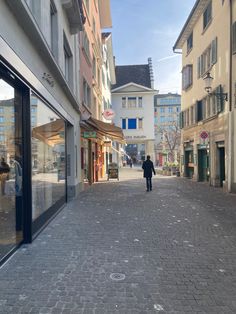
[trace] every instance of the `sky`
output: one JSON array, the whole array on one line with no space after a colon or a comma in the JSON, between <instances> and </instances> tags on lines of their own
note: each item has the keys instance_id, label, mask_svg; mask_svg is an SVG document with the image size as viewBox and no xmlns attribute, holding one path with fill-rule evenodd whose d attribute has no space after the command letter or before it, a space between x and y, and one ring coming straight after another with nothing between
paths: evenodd
<instances>
[{"instance_id":1,"label":"sky","mask_svg":"<svg viewBox=\"0 0 236 314\"><path fill-rule=\"evenodd\" d=\"M116 60L116 65L124 65L147 64L148 56L152 58L154 77L154 87L161 93L181 93L181 54L173 54L173 47L193 7L196 0L111 0L112 29L113 53Z\"/></svg>"}]
</instances>

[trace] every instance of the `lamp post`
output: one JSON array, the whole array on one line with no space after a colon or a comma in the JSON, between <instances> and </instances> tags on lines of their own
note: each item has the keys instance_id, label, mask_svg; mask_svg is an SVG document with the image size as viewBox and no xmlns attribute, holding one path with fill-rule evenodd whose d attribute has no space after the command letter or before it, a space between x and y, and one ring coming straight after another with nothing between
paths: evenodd
<instances>
[{"instance_id":1,"label":"lamp post","mask_svg":"<svg viewBox=\"0 0 236 314\"><path fill-rule=\"evenodd\" d=\"M228 93L218 92L220 93L212 92L212 82L214 78L211 76L210 72L207 72L207 73L203 79L205 83L205 88L206 92L210 95L216 96L219 99L223 100L228 101Z\"/></svg>"}]
</instances>

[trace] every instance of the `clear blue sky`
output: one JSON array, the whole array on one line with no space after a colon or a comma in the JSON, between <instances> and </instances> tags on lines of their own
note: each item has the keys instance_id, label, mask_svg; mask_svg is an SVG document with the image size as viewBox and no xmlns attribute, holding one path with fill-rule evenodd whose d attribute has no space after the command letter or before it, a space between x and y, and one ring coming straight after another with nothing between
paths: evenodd
<instances>
[{"instance_id":1,"label":"clear blue sky","mask_svg":"<svg viewBox=\"0 0 236 314\"><path fill-rule=\"evenodd\" d=\"M111 29L113 41L113 52L116 58L116 65L147 64L148 57L152 58L154 71L155 87L160 93L173 92L181 92L181 55L174 54L172 48L196 0L111 0L111 11L113 28ZM171 56L173 58L162 59Z\"/></svg>"}]
</instances>

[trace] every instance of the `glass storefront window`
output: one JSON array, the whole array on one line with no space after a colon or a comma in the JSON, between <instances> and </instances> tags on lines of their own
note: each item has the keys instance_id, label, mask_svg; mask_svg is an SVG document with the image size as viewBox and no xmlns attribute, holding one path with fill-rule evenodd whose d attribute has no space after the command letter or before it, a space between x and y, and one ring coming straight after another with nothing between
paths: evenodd
<instances>
[{"instance_id":1,"label":"glass storefront window","mask_svg":"<svg viewBox=\"0 0 236 314\"><path fill-rule=\"evenodd\" d=\"M65 185L66 181L65 174L66 174L65 135L65 122L39 98L33 93L31 95L31 117L32 139L32 217L33 221L55 204L60 200L65 197L66 189Z\"/></svg>"},{"instance_id":2,"label":"glass storefront window","mask_svg":"<svg viewBox=\"0 0 236 314\"><path fill-rule=\"evenodd\" d=\"M22 106L20 94L21 92L17 89L14 86L7 77L7 75L1 74L4 71L0 68L0 90L0 110L1 114L0 143L0 260L18 244L23 240L23 218L22 195ZM13 113L15 117L11 117Z\"/></svg>"}]
</instances>

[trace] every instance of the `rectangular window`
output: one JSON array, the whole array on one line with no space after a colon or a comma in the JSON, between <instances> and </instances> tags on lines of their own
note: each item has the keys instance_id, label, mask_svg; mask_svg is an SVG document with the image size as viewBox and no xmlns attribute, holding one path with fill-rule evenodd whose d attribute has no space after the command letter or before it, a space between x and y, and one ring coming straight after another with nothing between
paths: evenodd
<instances>
[{"instance_id":1,"label":"rectangular window","mask_svg":"<svg viewBox=\"0 0 236 314\"><path fill-rule=\"evenodd\" d=\"M0 142L5 142L5 135L0 135Z\"/></svg>"},{"instance_id":2,"label":"rectangular window","mask_svg":"<svg viewBox=\"0 0 236 314\"><path fill-rule=\"evenodd\" d=\"M236 52L236 21L235 21L232 26L232 42L233 40L232 45L232 53L235 54Z\"/></svg>"},{"instance_id":3,"label":"rectangular window","mask_svg":"<svg viewBox=\"0 0 236 314\"><path fill-rule=\"evenodd\" d=\"M35 125L31 124L32 130L31 146L32 170L32 220L34 221L59 201L65 200L66 188L66 171L65 138L65 122L50 108L40 99L36 95L32 93L30 98L37 101L37 111L41 113L37 118Z\"/></svg>"},{"instance_id":4,"label":"rectangular window","mask_svg":"<svg viewBox=\"0 0 236 314\"><path fill-rule=\"evenodd\" d=\"M73 83L73 66L72 53L71 51L66 37L64 33L63 41L64 51L64 73L66 81L68 82L71 87Z\"/></svg>"},{"instance_id":5,"label":"rectangular window","mask_svg":"<svg viewBox=\"0 0 236 314\"><path fill-rule=\"evenodd\" d=\"M53 0L51 0L50 3L50 37L51 35L50 42L51 40L50 44L51 50L53 54L56 59L58 58L58 34L57 17L57 12L55 4Z\"/></svg>"},{"instance_id":6,"label":"rectangular window","mask_svg":"<svg viewBox=\"0 0 236 314\"><path fill-rule=\"evenodd\" d=\"M169 113L173 113L173 107L168 107L168 111Z\"/></svg>"},{"instance_id":7,"label":"rectangular window","mask_svg":"<svg viewBox=\"0 0 236 314\"><path fill-rule=\"evenodd\" d=\"M128 97L128 108L136 108L136 97Z\"/></svg>"},{"instance_id":8,"label":"rectangular window","mask_svg":"<svg viewBox=\"0 0 236 314\"><path fill-rule=\"evenodd\" d=\"M138 121L138 129L142 129L143 127L143 118L139 118Z\"/></svg>"},{"instance_id":9,"label":"rectangular window","mask_svg":"<svg viewBox=\"0 0 236 314\"><path fill-rule=\"evenodd\" d=\"M212 1L210 1L205 10L203 14L203 30L207 27L210 22L212 18Z\"/></svg>"},{"instance_id":10,"label":"rectangular window","mask_svg":"<svg viewBox=\"0 0 236 314\"><path fill-rule=\"evenodd\" d=\"M189 53L193 46L193 31L188 38L187 41L187 53Z\"/></svg>"},{"instance_id":11,"label":"rectangular window","mask_svg":"<svg viewBox=\"0 0 236 314\"><path fill-rule=\"evenodd\" d=\"M82 36L82 49L85 54L86 58L87 58L88 62L91 62L90 49L90 43L87 35L85 31L83 31Z\"/></svg>"},{"instance_id":12,"label":"rectangular window","mask_svg":"<svg viewBox=\"0 0 236 314\"><path fill-rule=\"evenodd\" d=\"M165 116L160 116L160 121L161 123L165 122Z\"/></svg>"},{"instance_id":13,"label":"rectangular window","mask_svg":"<svg viewBox=\"0 0 236 314\"><path fill-rule=\"evenodd\" d=\"M182 73L182 89L185 90L191 86L192 84L192 70L193 66L190 64L188 65L187 65L183 68Z\"/></svg>"},{"instance_id":14,"label":"rectangular window","mask_svg":"<svg viewBox=\"0 0 236 314\"><path fill-rule=\"evenodd\" d=\"M126 129L126 119L122 119L122 129Z\"/></svg>"},{"instance_id":15,"label":"rectangular window","mask_svg":"<svg viewBox=\"0 0 236 314\"><path fill-rule=\"evenodd\" d=\"M211 67L213 65L217 62L217 36L202 54L199 58L198 56L197 73L197 77L199 78L205 74Z\"/></svg>"},{"instance_id":16,"label":"rectangular window","mask_svg":"<svg viewBox=\"0 0 236 314\"><path fill-rule=\"evenodd\" d=\"M136 125L136 121L137 123L136 119L128 119L128 129L136 129L137 128Z\"/></svg>"},{"instance_id":17,"label":"rectangular window","mask_svg":"<svg viewBox=\"0 0 236 314\"><path fill-rule=\"evenodd\" d=\"M141 108L142 108L142 97L138 97L138 107Z\"/></svg>"},{"instance_id":18,"label":"rectangular window","mask_svg":"<svg viewBox=\"0 0 236 314\"><path fill-rule=\"evenodd\" d=\"M0 107L0 113L4 113L4 108L2 107Z\"/></svg>"},{"instance_id":19,"label":"rectangular window","mask_svg":"<svg viewBox=\"0 0 236 314\"><path fill-rule=\"evenodd\" d=\"M164 113L165 112L165 108L163 107L160 108L160 113Z\"/></svg>"},{"instance_id":20,"label":"rectangular window","mask_svg":"<svg viewBox=\"0 0 236 314\"><path fill-rule=\"evenodd\" d=\"M0 123L3 123L5 119L4 118L3 116L0 116Z\"/></svg>"},{"instance_id":21,"label":"rectangular window","mask_svg":"<svg viewBox=\"0 0 236 314\"><path fill-rule=\"evenodd\" d=\"M122 108L126 108L126 97L122 97Z\"/></svg>"},{"instance_id":22,"label":"rectangular window","mask_svg":"<svg viewBox=\"0 0 236 314\"><path fill-rule=\"evenodd\" d=\"M89 85L87 83L85 79L83 81L83 100L86 106L87 105L89 107L91 107L91 89Z\"/></svg>"}]
</instances>

